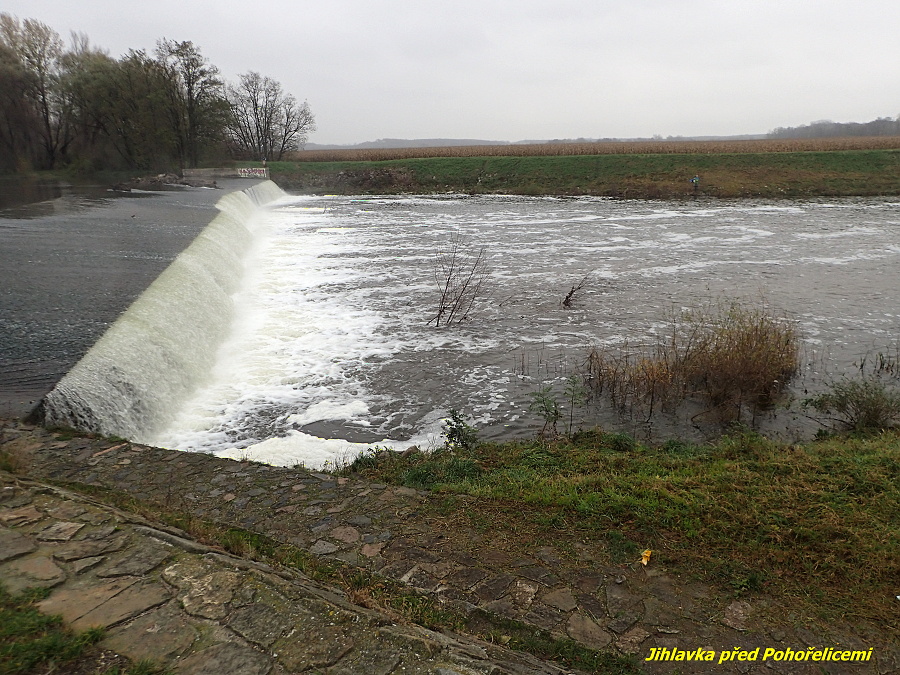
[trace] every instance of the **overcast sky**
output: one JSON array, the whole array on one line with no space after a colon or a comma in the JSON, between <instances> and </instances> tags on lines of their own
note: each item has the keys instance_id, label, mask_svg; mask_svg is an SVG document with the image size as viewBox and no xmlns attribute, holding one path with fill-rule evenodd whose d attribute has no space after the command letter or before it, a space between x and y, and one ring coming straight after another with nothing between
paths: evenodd
<instances>
[{"instance_id":1,"label":"overcast sky","mask_svg":"<svg viewBox=\"0 0 900 675\"><path fill-rule=\"evenodd\" d=\"M158 38L193 41L228 80L251 69L274 78L299 99L308 101L319 127L309 140L318 143L354 143L382 138L468 138L496 140L764 133L778 126L794 126L821 119L860 122L900 114L900 6L898 0L620 0L272 0L151 0L2 0L0 11L46 22L68 40L70 31L81 31L116 58L131 48L152 51Z\"/></svg>"}]
</instances>

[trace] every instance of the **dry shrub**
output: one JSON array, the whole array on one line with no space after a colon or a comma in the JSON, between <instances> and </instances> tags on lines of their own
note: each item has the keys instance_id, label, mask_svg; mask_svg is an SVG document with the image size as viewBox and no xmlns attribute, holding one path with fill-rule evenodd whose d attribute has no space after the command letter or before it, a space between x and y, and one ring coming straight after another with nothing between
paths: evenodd
<instances>
[{"instance_id":1,"label":"dry shrub","mask_svg":"<svg viewBox=\"0 0 900 675\"><path fill-rule=\"evenodd\" d=\"M440 157L540 156L596 155L617 154L699 154L831 151L900 149L900 137L879 136L875 137L846 137L807 139L770 139L703 141L610 141L584 142L549 142L545 143L397 148L380 148L307 150L286 154L286 160L307 162L358 161L377 161Z\"/></svg>"},{"instance_id":2,"label":"dry shrub","mask_svg":"<svg viewBox=\"0 0 900 675\"><path fill-rule=\"evenodd\" d=\"M768 310L732 303L682 312L671 316L667 333L658 337L655 345L634 347L628 344L617 350L591 349L586 364L588 382L595 394L606 394L621 411L650 415L659 410L671 410L688 399L701 401L724 420L740 419L742 410L748 408L755 413L773 404L799 370L799 339L793 322Z\"/></svg>"},{"instance_id":3,"label":"dry shrub","mask_svg":"<svg viewBox=\"0 0 900 675\"><path fill-rule=\"evenodd\" d=\"M484 294L490 272L487 266L485 247L476 248L469 244L458 232L452 238L449 246L437 255L435 263L434 277L439 295L436 313L427 323L436 327L453 325L465 321L473 310L477 302Z\"/></svg>"}]
</instances>

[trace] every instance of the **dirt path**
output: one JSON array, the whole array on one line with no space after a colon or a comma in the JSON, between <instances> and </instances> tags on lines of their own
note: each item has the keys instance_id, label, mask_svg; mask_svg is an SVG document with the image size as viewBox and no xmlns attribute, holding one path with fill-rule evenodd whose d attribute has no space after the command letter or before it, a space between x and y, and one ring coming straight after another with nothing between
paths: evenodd
<instances>
[{"instance_id":1,"label":"dirt path","mask_svg":"<svg viewBox=\"0 0 900 675\"><path fill-rule=\"evenodd\" d=\"M575 542L573 554L562 554L558 548L517 540L500 527L475 530L438 523L434 497L424 492L300 470L213 458L209 455L163 450L125 442L83 438L63 440L44 430L5 422L0 448L18 457L29 479L107 487L209 521L239 526L305 550L324 559L334 559L408 584L462 614L485 611L496 617L514 619L595 649L632 657L647 673L900 673L900 644L894 635L864 635L855 627L833 625L824 630L766 599L736 600L705 586L682 579L655 564L610 566L602 552ZM273 593L290 600L280 614L265 613L246 592L262 573L274 583L302 583L253 568L236 574L240 564L207 551L182 560L190 551L145 532L150 539L130 544L129 553L147 548L152 568L129 568L135 584L150 584L146 597L161 600L113 622L113 637L124 633L134 643L156 623L145 617L170 611L169 622L215 622L244 648L270 656L264 669L243 672L300 672L296 664L279 671L271 654L299 641L284 637L305 630L329 645L332 656L351 644L327 672L523 672L561 672L514 653L478 643L480 662L456 643L442 645L440 637L398 638L396 658L373 670L346 665L364 657L363 638L326 625L298 623L304 602L328 602L371 627L360 634L388 635L390 628L372 613L348 603L334 590L319 589L303 599L278 586ZM55 517L41 501L51 495L42 488L14 487L10 494L31 493L31 502L5 501L0 507L0 535L31 537L36 548L0 565L0 579L6 580L28 560L44 559L66 576L62 587L47 599L52 606L68 585L82 582L76 569L96 557L97 585L119 583L108 572L109 565L128 565L118 548L81 558L61 558L55 549L113 540L125 526L121 516L91 524L93 506L76 515ZM163 651L183 665L211 646L197 627L170 632L182 636ZM418 671L409 669L423 654L408 646L431 639L442 659L458 653L473 662L423 662ZM60 545L43 534L62 523L82 524ZM812 661L847 650L871 654L864 662ZM220 618L206 616L204 595L221 591L226 599L218 603ZM683 659L700 649L715 660L686 663ZM217 574L231 580L222 588L207 585ZM32 522L17 522L15 513L31 513ZM788 660L790 651L803 654L803 661ZM116 524L105 539L95 533ZM129 524L131 540L137 541L134 524ZM403 627L417 635L425 629ZM645 660L655 654L665 660Z\"/></svg>"}]
</instances>

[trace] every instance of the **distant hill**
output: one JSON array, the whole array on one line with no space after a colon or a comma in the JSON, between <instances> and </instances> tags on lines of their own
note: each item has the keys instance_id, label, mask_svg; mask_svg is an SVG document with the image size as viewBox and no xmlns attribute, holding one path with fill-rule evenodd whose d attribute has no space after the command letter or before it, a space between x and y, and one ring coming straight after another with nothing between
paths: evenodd
<instances>
[{"instance_id":1,"label":"distant hill","mask_svg":"<svg viewBox=\"0 0 900 675\"><path fill-rule=\"evenodd\" d=\"M306 143L305 150L361 149L421 148L428 147L492 145L509 145L510 141L500 141L473 139L395 139L388 138L349 145L342 145Z\"/></svg>"},{"instance_id":2,"label":"distant hill","mask_svg":"<svg viewBox=\"0 0 900 675\"><path fill-rule=\"evenodd\" d=\"M816 138L866 136L900 136L900 118L881 117L869 122L861 123L850 122L846 123L840 123L829 120L820 120L796 127L780 127L770 132L768 136L772 138Z\"/></svg>"},{"instance_id":3,"label":"distant hill","mask_svg":"<svg viewBox=\"0 0 900 675\"><path fill-rule=\"evenodd\" d=\"M674 141L698 141L713 140L717 141L740 140L749 140L766 138L765 133L756 135L712 136L671 136L664 138L660 136L637 138L596 138L554 139L507 141L476 139L448 139L444 138L428 139L398 139L388 138L354 144L322 144L307 142L304 147L305 150L383 149L467 146L477 146L481 145L490 146L553 143L567 143L659 141L663 140Z\"/></svg>"}]
</instances>

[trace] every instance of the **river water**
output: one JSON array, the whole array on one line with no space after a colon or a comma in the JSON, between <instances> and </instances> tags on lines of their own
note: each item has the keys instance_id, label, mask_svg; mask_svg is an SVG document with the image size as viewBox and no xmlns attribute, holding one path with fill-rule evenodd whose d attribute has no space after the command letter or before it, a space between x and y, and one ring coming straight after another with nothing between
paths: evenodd
<instances>
[{"instance_id":1,"label":"river water","mask_svg":"<svg viewBox=\"0 0 900 675\"><path fill-rule=\"evenodd\" d=\"M253 219L238 292L233 297L233 321L209 371L176 414L140 440L166 446L285 464L301 462L314 467L377 443L428 446L439 442L440 422L452 408L462 411L487 439L535 434L541 423L528 409L532 393L547 384L557 386L579 368L591 346L652 341L673 311L736 299L781 310L795 320L803 338L804 372L792 391L797 398L816 390L829 378L852 372L863 355L892 347L900 335L900 202L896 199L821 199L802 201L626 201L597 198L547 198L439 195L406 197L284 197ZM489 272L484 295L465 324L447 327L429 325L439 301L435 273L439 254L455 241L484 255ZM602 425L635 433L701 435L712 432L657 423L656 429L615 415L608 407L595 402L572 411L575 426ZM806 437L817 428L797 411L780 413L767 423L772 431L789 437ZM66 348L57 326L46 335L45 359ZM569 308L561 304L569 289L587 276L587 284ZM85 257L72 256L69 262L90 271L97 263L84 248ZM78 289L72 289L72 302L79 307ZM98 243L106 239L102 226L96 233ZM29 315L25 298L18 315Z\"/></svg>"},{"instance_id":2,"label":"river water","mask_svg":"<svg viewBox=\"0 0 900 675\"><path fill-rule=\"evenodd\" d=\"M288 463L301 460L315 465L343 452L386 439L427 446L438 441L441 419L453 408L467 415L487 439L533 434L541 424L528 410L532 392L576 373L591 346L653 340L672 311L735 299L769 306L794 317L803 336L805 369L798 393L840 373L850 372L863 354L891 345L900 333L900 201L889 199L792 201L660 202L482 196L304 198L285 198L257 224L257 246L249 255L244 290L237 296L236 331L223 347L210 381L155 440L162 444ZM463 325L436 328L430 324L439 298L435 277L438 256L457 238L472 251L484 250L489 271L485 297ZM595 405L575 410L576 425L600 423L640 433L642 428ZM799 414L783 415L770 428L788 434L810 434L809 422ZM561 304L569 289L587 275L589 282L569 309Z\"/></svg>"}]
</instances>

